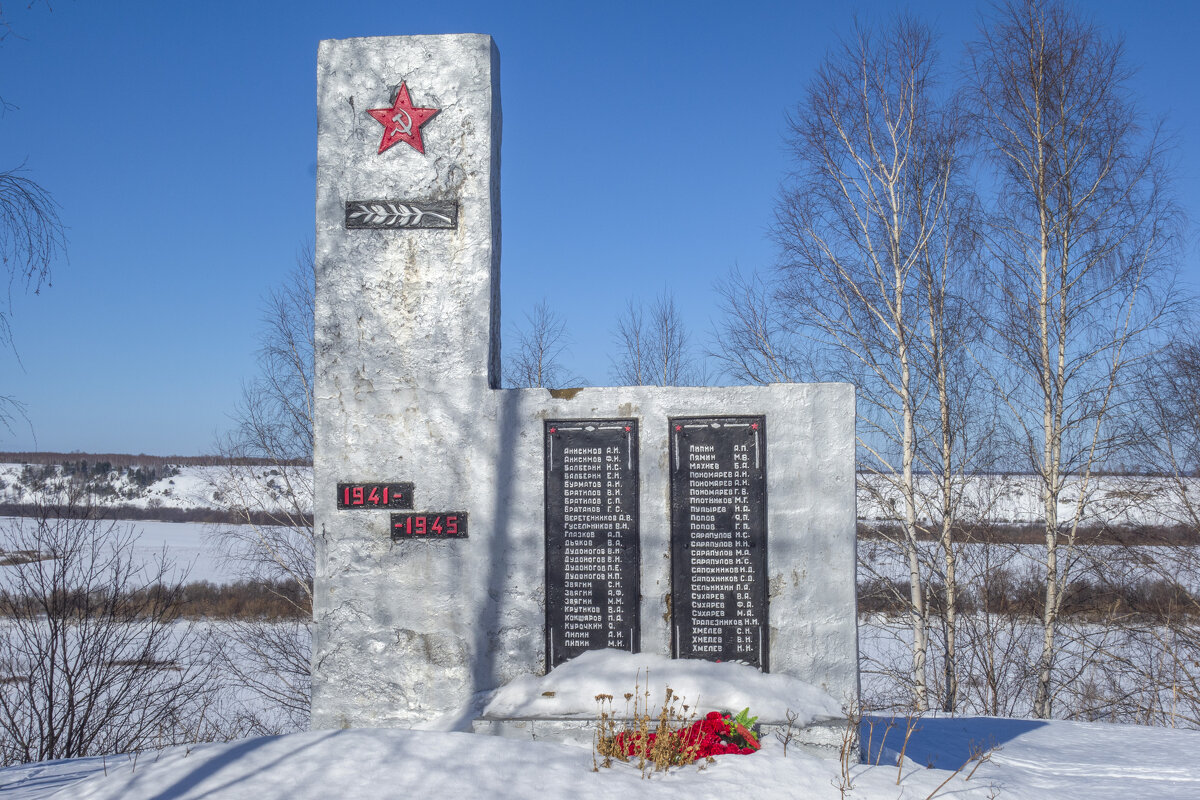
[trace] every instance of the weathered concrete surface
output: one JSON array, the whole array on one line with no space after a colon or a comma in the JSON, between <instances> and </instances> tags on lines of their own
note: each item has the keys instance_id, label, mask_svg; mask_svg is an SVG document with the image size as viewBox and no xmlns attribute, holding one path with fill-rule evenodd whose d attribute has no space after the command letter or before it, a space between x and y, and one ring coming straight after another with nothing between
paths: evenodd
<instances>
[{"instance_id":1,"label":"weathered concrete surface","mask_svg":"<svg viewBox=\"0 0 1200 800\"><path fill-rule=\"evenodd\" d=\"M390 545L387 512L336 512L331 480L415 480L416 509L470 510L473 522L495 514L481 505L480 478L491 471L488 457L466 437L477 430L478 402L498 382L499 144L498 52L488 35L458 35L358 39L321 42L318 65L318 135L316 361L314 468L317 488L314 510L319 539L315 611L313 715L314 726L413 724L437 710L462 705L463 691L485 679L473 666L480 626L496 622L473 618L471 612L489 607L477 543L487 541L486 528L470 541ZM345 230L345 202L367 199L458 203L459 223L455 230ZM365 112L388 106L403 80L415 106L440 109L421 129L425 154L402 142L378 154L383 127Z\"/></svg>"},{"instance_id":2,"label":"weathered concrete surface","mask_svg":"<svg viewBox=\"0 0 1200 800\"><path fill-rule=\"evenodd\" d=\"M477 696L520 675L542 672L544 661L543 419L638 417L641 427L641 650L670 655L668 416L766 414L768 427L768 559L771 669L820 685L837 699L857 696L853 446L854 394L849 384L821 384L723 388L587 388L567 400L542 390L496 390L499 356L499 113L497 54L489 36L463 35L325 41L319 54L315 451L317 555L312 726L469 726ZM469 539L391 542L387 511L336 511L337 481L413 481L416 510L468 512ZM456 230L345 230L345 201L364 199L458 202L460 222ZM377 155L382 127L364 112L386 106L403 79L417 107L442 109L422 128L425 156L402 143Z\"/></svg>"}]
</instances>

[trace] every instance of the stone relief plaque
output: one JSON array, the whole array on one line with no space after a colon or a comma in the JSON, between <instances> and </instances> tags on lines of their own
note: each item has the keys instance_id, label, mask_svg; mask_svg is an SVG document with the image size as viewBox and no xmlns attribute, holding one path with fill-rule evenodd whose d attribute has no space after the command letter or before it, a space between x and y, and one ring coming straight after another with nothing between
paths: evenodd
<instances>
[{"instance_id":1,"label":"stone relief plaque","mask_svg":"<svg viewBox=\"0 0 1200 800\"><path fill-rule=\"evenodd\" d=\"M764 415L670 418L671 555L672 565L672 649L675 657L746 663L767 671L769 664L769 633L767 612L766 431Z\"/></svg>"},{"instance_id":2,"label":"stone relief plaque","mask_svg":"<svg viewBox=\"0 0 1200 800\"><path fill-rule=\"evenodd\" d=\"M458 217L457 203L441 203L405 200L356 200L345 202L345 225L347 229L452 229L457 227Z\"/></svg>"},{"instance_id":3,"label":"stone relief plaque","mask_svg":"<svg viewBox=\"0 0 1200 800\"><path fill-rule=\"evenodd\" d=\"M638 653L640 646L639 598L640 592L638 426L634 419L609 419L601 420L558 420L544 422L546 625L546 670L591 649L616 648Z\"/></svg>"}]
</instances>

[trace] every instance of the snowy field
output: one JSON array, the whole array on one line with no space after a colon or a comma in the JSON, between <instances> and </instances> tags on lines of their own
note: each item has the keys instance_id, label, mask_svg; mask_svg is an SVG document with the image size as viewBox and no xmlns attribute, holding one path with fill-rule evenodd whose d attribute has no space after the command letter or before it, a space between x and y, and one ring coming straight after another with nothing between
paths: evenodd
<instances>
[{"instance_id":1,"label":"snowy field","mask_svg":"<svg viewBox=\"0 0 1200 800\"><path fill-rule=\"evenodd\" d=\"M182 523L139 521L119 524L132 526L139 536L135 552L139 560L145 561L164 553L177 567L187 571L186 581L207 581L220 584L236 579L236 571L221 558L219 545L214 536L214 526L201 523Z\"/></svg>"},{"instance_id":2,"label":"snowy field","mask_svg":"<svg viewBox=\"0 0 1200 800\"><path fill-rule=\"evenodd\" d=\"M218 584L232 582L240 577L236 565L228 563L222 556L218 539L215 535L216 526L206 523L183 523L144 521L117 522L117 528L131 528L139 538L132 553L137 562L149 568L164 555L181 575L186 574L185 582L206 581ZM32 525L35 520L16 517L0 517L0 527ZM11 567L0 566L0 587L4 582L4 576ZM226 529L238 526L221 526Z\"/></svg>"},{"instance_id":3,"label":"snowy field","mask_svg":"<svg viewBox=\"0 0 1200 800\"><path fill-rule=\"evenodd\" d=\"M1101 476L1092 478L1086 485L1076 479L1068 478L1059 502L1058 517L1062 521L1073 518L1081 498L1086 502L1082 524L1171 526L1186 523L1187 517L1181 506L1178 486L1164 478L1133 476ZM961 491L960 515L962 519L1006 523L1036 523L1040 518L1040 490L1035 477L1027 475L981 475L969 479L955 491ZM893 484L879 477L860 473L857 478L857 512L860 520L879 522L903 519L903 499ZM927 474L916 477L918 496L937 497L935 478ZM1192 498L1200 494L1200 479L1186 479L1183 489ZM936 516L928 509L918 507L918 517L927 521Z\"/></svg>"}]
</instances>

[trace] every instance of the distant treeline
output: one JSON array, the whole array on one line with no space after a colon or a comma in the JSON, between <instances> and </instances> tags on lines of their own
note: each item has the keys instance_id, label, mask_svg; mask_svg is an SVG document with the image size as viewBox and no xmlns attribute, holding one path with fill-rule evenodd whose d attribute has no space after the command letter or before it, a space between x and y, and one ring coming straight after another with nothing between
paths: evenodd
<instances>
[{"instance_id":1,"label":"distant treeline","mask_svg":"<svg viewBox=\"0 0 1200 800\"><path fill-rule=\"evenodd\" d=\"M246 512L209 508L196 508L188 509L168 507L147 508L121 504L104 504L91 507L90 513L100 518L117 520L181 522L224 524L250 524L268 526L289 526L298 520L308 525L313 524L311 515L275 516L265 512L250 511ZM79 507L14 503L0 503L0 517L77 517L80 513Z\"/></svg>"},{"instance_id":2,"label":"distant treeline","mask_svg":"<svg viewBox=\"0 0 1200 800\"><path fill-rule=\"evenodd\" d=\"M1063 587L1062 616L1097 622L1120 620L1126 625L1136 620L1164 624L1184 618L1196 618L1200 609L1200 598L1174 582L1152 578L1110 582L1076 578ZM980 585L973 585L958 595L956 605L959 613L976 614L980 612L1040 620L1044 613L1044 588L1035 576L998 568L989 573ZM910 581L885 578L871 578L857 584L858 614L863 615L878 613L896 617L909 614ZM927 598L934 613L945 613L944 587L936 583L928 587Z\"/></svg>"},{"instance_id":3,"label":"distant treeline","mask_svg":"<svg viewBox=\"0 0 1200 800\"><path fill-rule=\"evenodd\" d=\"M272 465L295 466L311 466L311 459L294 459L279 461L269 461L264 459L228 458L218 455L180 456L159 456L139 454L35 452L0 452L0 463L55 465L85 461L90 463L107 462L115 469L123 469L127 467L204 466L268 466Z\"/></svg>"},{"instance_id":4,"label":"distant treeline","mask_svg":"<svg viewBox=\"0 0 1200 800\"><path fill-rule=\"evenodd\" d=\"M260 620L311 619L311 606L308 593L293 581L240 581L219 585L208 581L198 581L175 587L157 585L121 594L125 606L134 610L163 605L170 605L172 616L193 619ZM68 617L85 613L85 609L98 607L97 597L55 590L49 595L51 604ZM0 608L0 619L12 614L14 609L39 608L46 598L9 594Z\"/></svg>"},{"instance_id":5,"label":"distant treeline","mask_svg":"<svg viewBox=\"0 0 1200 800\"><path fill-rule=\"evenodd\" d=\"M1081 545L1163 546L1200 545L1200 531L1187 526L1130 525L1120 526L1097 525L1079 527L1074 544ZM958 524L952 528L953 541L958 544L977 543L1044 545L1046 540L1043 524L1039 522L1019 523ZM903 530L899 523L858 521L857 534L860 539L886 539L897 542L903 538ZM917 534L920 541L940 541L940 528L931 526ZM1068 539L1066 531L1059 534L1059 543L1066 546Z\"/></svg>"}]
</instances>

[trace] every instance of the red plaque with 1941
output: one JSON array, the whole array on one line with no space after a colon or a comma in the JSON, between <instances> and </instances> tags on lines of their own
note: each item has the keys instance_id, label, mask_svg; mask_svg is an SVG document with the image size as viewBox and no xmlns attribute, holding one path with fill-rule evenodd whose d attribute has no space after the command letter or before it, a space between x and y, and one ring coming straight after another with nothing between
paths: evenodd
<instances>
[{"instance_id":1,"label":"red plaque with 1941","mask_svg":"<svg viewBox=\"0 0 1200 800\"><path fill-rule=\"evenodd\" d=\"M402 482L400 483L338 483L336 502L338 510L361 509L413 509L413 482Z\"/></svg>"}]
</instances>

